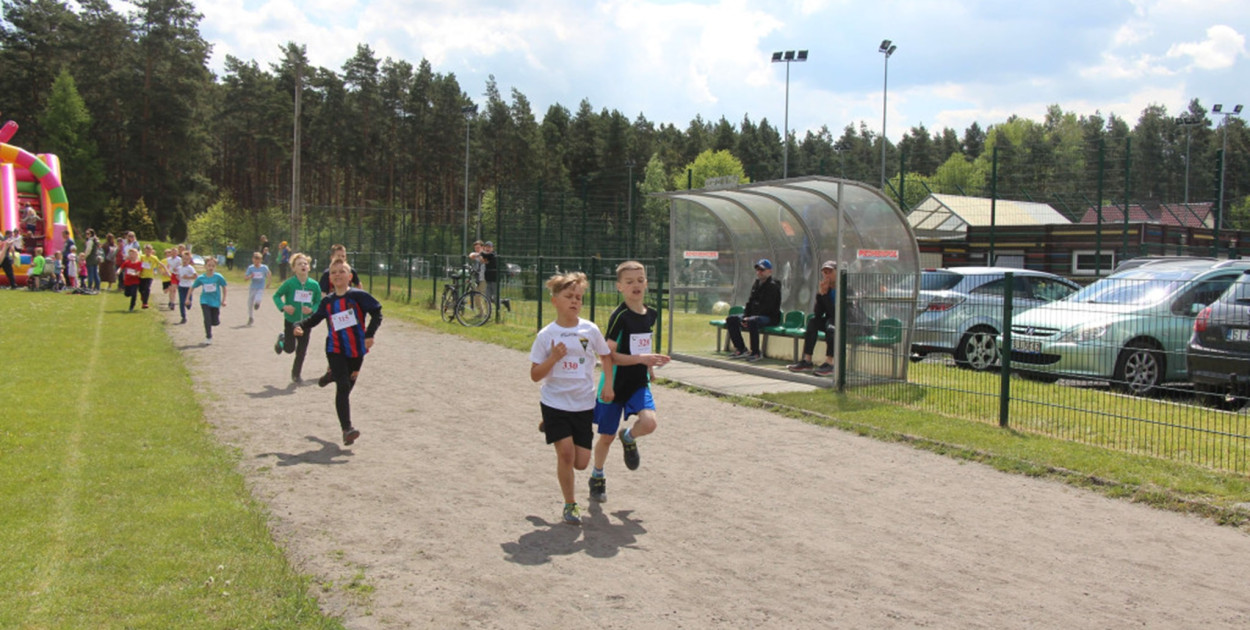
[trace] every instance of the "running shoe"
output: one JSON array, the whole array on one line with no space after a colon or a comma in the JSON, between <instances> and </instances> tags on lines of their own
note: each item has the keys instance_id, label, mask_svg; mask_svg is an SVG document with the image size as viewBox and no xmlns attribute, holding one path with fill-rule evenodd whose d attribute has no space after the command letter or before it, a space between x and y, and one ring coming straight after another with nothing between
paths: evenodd
<instances>
[{"instance_id":1,"label":"running shoe","mask_svg":"<svg viewBox=\"0 0 1250 630\"><path fill-rule=\"evenodd\" d=\"M814 366L811 361L804 359L796 363L788 365L787 369L792 372L804 372L813 370Z\"/></svg>"},{"instance_id":2,"label":"running shoe","mask_svg":"<svg viewBox=\"0 0 1250 630\"><path fill-rule=\"evenodd\" d=\"M284 333L279 333L277 340L274 347L275 354L282 354L284 342Z\"/></svg>"},{"instance_id":3,"label":"running shoe","mask_svg":"<svg viewBox=\"0 0 1250 630\"><path fill-rule=\"evenodd\" d=\"M563 512L563 519L564 523L572 525L581 525L580 507L575 503L565 504Z\"/></svg>"},{"instance_id":4,"label":"running shoe","mask_svg":"<svg viewBox=\"0 0 1250 630\"><path fill-rule=\"evenodd\" d=\"M597 502L606 502L606 479L602 477L592 477L589 479L590 499Z\"/></svg>"},{"instance_id":5,"label":"running shoe","mask_svg":"<svg viewBox=\"0 0 1250 630\"><path fill-rule=\"evenodd\" d=\"M260 301L257 301L253 303L253 310L259 310L261 304Z\"/></svg>"},{"instance_id":6,"label":"running shoe","mask_svg":"<svg viewBox=\"0 0 1250 630\"><path fill-rule=\"evenodd\" d=\"M149 305L145 303L146 304L142 304L142 309L149 309Z\"/></svg>"},{"instance_id":7,"label":"running shoe","mask_svg":"<svg viewBox=\"0 0 1250 630\"><path fill-rule=\"evenodd\" d=\"M213 341L214 340L210 337L207 337L205 341L205 344L208 345L212 345Z\"/></svg>"},{"instance_id":8,"label":"running shoe","mask_svg":"<svg viewBox=\"0 0 1250 630\"><path fill-rule=\"evenodd\" d=\"M343 444L350 447L360 436L360 431L356 429L352 428L343 432Z\"/></svg>"},{"instance_id":9,"label":"running shoe","mask_svg":"<svg viewBox=\"0 0 1250 630\"><path fill-rule=\"evenodd\" d=\"M761 353L751 353L744 359L748 362L757 362L763 359Z\"/></svg>"},{"instance_id":10,"label":"running shoe","mask_svg":"<svg viewBox=\"0 0 1250 630\"><path fill-rule=\"evenodd\" d=\"M827 376L831 375L834 371L833 365L828 362L824 362L818 367L812 373L817 376Z\"/></svg>"},{"instance_id":11,"label":"running shoe","mask_svg":"<svg viewBox=\"0 0 1250 630\"><path fill-rule=\"evenodd\" d=\"M625 429L621 429L617 435L620 440L623 448L623 455L625 464L629 470L636 470L640 465L640 456L637 445L635 441L630 442L625 440Z\"/></svg>"},{"instance_id":12,"label":"running shoe","mask_svg":"<svg viewBox=\"0 0 1250 630\"><path fill-rule=\"evenodd\" d=\"M302 379L300 375L294 374L292 374L291 378L292 382L298 385L302 383Z\"/></svg>"},{"instance_id":13,"label":"running shoe","mask_svg":"<svg viewBox=\"0 0 1250 630\"><path fill-rule=\"evenodd\" d=\"M751 355L746 349L742 350L736 350L727 357L732 360L745 359Z\"/></svg>"},{"instance_id":14,"label":"running shoe","mask_svg":"<svg viewBox=\"0 0 1250 630\"><path fill-rule=\"evenodd\" d=\"M328 371L318 378L318 386L323 388L330 384L333 380L333 375Z\"/></svg>"}]
</instances>

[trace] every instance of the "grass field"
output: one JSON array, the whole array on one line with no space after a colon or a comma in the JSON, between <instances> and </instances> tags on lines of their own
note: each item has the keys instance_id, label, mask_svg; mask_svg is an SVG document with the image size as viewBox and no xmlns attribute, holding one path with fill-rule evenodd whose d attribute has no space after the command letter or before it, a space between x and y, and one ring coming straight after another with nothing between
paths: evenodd
<instances>
[{"instance_id":1,"label":"grass field","mask_svg":"<svg viewBox=\"0 0 1250 630\"><path fill-rule=\"evenodd\" d=\"M340 628L340 624L321 615L315 600L307 595L308 580L294 572L270 537L264 508L252 499L235 467L235 455L213 441L180 356L151 313L126 314L122 296L111 292L97 297L0 291L0 320L11 322L0 339L0 382L4 382L4 419L0 426L0 503L0 557L0 628Z\"/></svg>"}]
</instances>

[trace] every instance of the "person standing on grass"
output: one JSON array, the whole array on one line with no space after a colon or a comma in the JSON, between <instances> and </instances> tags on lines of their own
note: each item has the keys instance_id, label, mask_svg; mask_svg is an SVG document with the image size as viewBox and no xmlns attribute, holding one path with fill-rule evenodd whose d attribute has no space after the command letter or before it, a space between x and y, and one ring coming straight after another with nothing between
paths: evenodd
<instances>
[{"instance_id":1,"label":"person standing on grass","mask_svg":"<svg viewBox=\"0 0 1250 630\"><path fill-rule=\"evenodd\" d=\"M271 273L268 267L263 261L262 252L255 252L252 257L252 263L245 271L245 276L250 280L248 300L248 327L254 324L254 311L259 310L263 297L263 291L267 289Z\"/></svg>"},{"instance_id":2,"label":"person standing on grass","mask_svg":"<svg viewBox=\"0 0 1250 630\"><path fill-rule=\"evenodd\" d=\"M189 295L191 289L196 279L199 275L192 261L192 253L189 251L183 251L181 255L181 264L176 268L177 280L178 300L181 319L179 324L184 324L187 322L186 315L186 311L190 304Z\"/></svg>"},{"instance_id":3,"label":"person standing on grass","mask_svg":"<svg viewBox=\"0 0 1250 630\"><path fill-rule=\"evenodd\" d=\"M318 283L309 277L310 265L309 257L301 252L293 255L290 264L295 275L283 282L273 295L273 301L284 317L284 331L278 335L274 348L276 354L295 352L291 373L291 381L297 384L301 382L302 366L305 358L309 340L307 335L296 337L293 333L295 325L313 313L313 309L321 302L322 294Z\"/></svg>"},{"instance_id":4,"label":"person standing on grass","mask_svg":"<svg viewBox=\"0 0 1250 630\"><path fill-rule=\"evenodd\" d=\"M617 288L624 300L609 317L605 338L612 355L613 377L613 396L605 399L602 393L607 381L606 372L600 387L600 401L596 403L594 419L599 436L594 449L594 466L589 483L591 500L606 502L606 483L604 468L611 445L617 437L622 418L637 417L634 427L619 430L626 467L635 471L641 463L636 439L652 433L657 427L656 411L649 384L653 377L653 369L668 364L670 357L653 352L653 331L659 313L644 303L648 286L645 268L639 261L626 261L617 266Z\"/></svg>"},{"instance_id":5,"label":"person standing on grass","mask_svg":"<svg viewBox=\"0 0 1250 630\"><path fill-rule=\"evenodd\" d=\"M7 285L10 290L16 290L16 279L13 266L13 258L17 240L12 231L6 231L4 235L3 241L0 241L0 269L5 275L7 281Z\"/></svg>"},{"instance_id":6,"label":"person standing on grass","mask_svg":"<svg viewBox=\"0 0 1250 630\"><path fill-rule=\"evenodd\" d=\"M143 265L140 259L140 251L136 248L126 249L126 258L119 267L121 278L120 284L126 297L130 298L129 312L133 312L139 292L141 281L141 274L143 270Z\"/></svg>"},{"instance_id":7,"label":"person standing on grass","mask_svg":"<svg viewBox=\"0 0 1250 630\"><path fill-rule=\"evenodd\" d=\"M111 290L117 279L118 266L117 259L117 244L114 234L108 233L102 246L102 258L99 264L100 282L106 285L106 289Z\"/></svg>"},{"instance_id":8,"label":"person standing on grass","mask_svg":"<svg viewBox=\"0 0 1250 630\"><path fill-rule=\"evenodd\" d=\"M813 316L807 323L804 338L803 356L801 360L786 367L792 372L812 371L815 376L830 376L833 372L834 350L836 341L835 334L835 319L838 284L837 263L831 259L823 263L820 271L821 277L813 309ZM819 366L814 366L812 360L819 334L822 330L826 335L826 360Z\"/></svg>"},{"instance_id":9,"label":"person standing on grass","mask_svg":"<svg viewBox=\"0 0 1250 630\"><path fill-rule=\"evenodd\" d=\"M373 347L375 334L382 321L382 306L373 296L363 290L351 288L352 269L344 259L332 260L329 270L333 291L324 297L312 314L295 325L292 331L295 336L301 336L323 320L327 320L326 355L336 387L335 407L342 432L344 445L350 446L360 437L360 431L351 423L350 394L358 378L365 356Z\"/></svg>"},{"instance_id":10,"label":"person standing on grass","mask_svg":"<svg viewBox=\"0 0 1250 630\"><path fill-rule=\"evenodd\" d=\"M154 248L151 244L143 245L141 260L142 268L139 291L141 296L143 309L148 309L152 283L158 271L163 277L168 277L170 273L167 267L154 253Z\"/></svg>"},{"instance_id":11,"label":"person standing on grass","mask_svg":"<svg viewBox=\"0 0 1250 630\"><path fill-rule=\"evenodd\" d=\"M595 324L580 317L584 295L589 282L583 272L554 275L546 283L557 318L537 333L530 352L532 382L542 382L540 393L541 425L547 444L554 444L557 460L557 476L564 502L562 521L568 524L581 525L580 509L574 498L575 470L585 470L590 461L593 436L592 425L596 400L593 372L596 355L600 359L604 371L603 402L611 402L613 397L612 354L601 332Z\"/></svg>"},{"instance_id":12,"label":"person standing on grass","mask_svg":"<svg viewBox=\"0 0 1250 630\"><path fill-rule=\"evenodd\" d=\"M83 256L87 271L86 288L98 292L100 288L100 266L104 258L102 245L93 228L88 228L85 233L86 238L84 246Z\"/></svg>"},{"instance_id":13,"label":"person standing on grass","mask_svg":"<svg viewBox=\"0 0 1250 630\"><path fill-rule=\"evenodd\" d=\"M228 241L225 248L225 253L227 270L233 270L235 255L237 247L235 245L232 241Z\"/></svg>"},{"instance_id":14,"label":"person standing on grass","mask_svg":"<svg viewBox=\"0 0 1250 630\"><path fill-rule=\"evenodd\" d=\"M781 291L779 283L772 277L773 269L772 263L767 259L760 259L755 265L756 279L753 283L742 315L731 315L726 318L726 329L729 339L735 350L728 358L733 359L744 359L750 362L758 361L762 358L759 342L761 328L781 323ZM750 337L750 349L749 353L742 337L742 329L747 329Z\"/></svg>"},{"instance_id":15,"label":"person standing on grass","mask_svg":"<svg viewBox=\"0 0 1250 630\"><path fill-rule=\"evenodd\" d=\"M216 272L216 258L205 258L204 267L204 273L196 277L187 293L185 306L189 308L192 302L195 288L202 287L200 302L203 317L206 336L206 344L211 345L213 342L212 327L220 325L220 309L226 306L227 281L221 274Z\"/></svg>"}]
</instances>

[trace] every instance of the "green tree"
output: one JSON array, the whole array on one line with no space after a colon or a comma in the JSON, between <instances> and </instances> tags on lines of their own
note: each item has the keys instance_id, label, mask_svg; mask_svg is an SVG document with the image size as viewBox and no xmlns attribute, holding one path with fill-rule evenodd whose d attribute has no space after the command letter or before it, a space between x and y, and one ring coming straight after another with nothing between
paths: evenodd
<instances>
[{"instance_id":1,"label":"green tree","mask_svg":"<svg viewBox=\"0 0 1250 630\"><path fill-rule=\"evenodd\" d=\"M692 184L694 189L703 188L707 178L726 176L737 176L741 184L750 183L746 175L742 163L728 151L723 150L714 152L708 149L696 157L687 167L693 174ZM686 185L686 177L680 174L673 179L674 189L684 189Z\"/></svg>"},{"instance_id":2,"label":"green tree","mask_svg":"<svg viewBox=\"0 0 1250 630\"><path fill-rule=\"evenodd\" d=\"M974 162L961 153L953 153L937 170L930 183L936 193L959 194L973 196L986 194L986 184L988 177L981 161Z\"/></svg>"},{"instance_id":3,"label":"green tree","mask_svg":"<svg viewBox=\"0 0 1250 630\"><path fill-rule=\"evenodd\" d=\"M71 220L77 219L78 225L85 227L97 225L103 214L103 207L107 198L103 189L104 178L103 167L91 135L92 120L85 104L78 92L73 77L63 68L53 84L51 94L39 122L44 134L42 150L59 156L64 187L71 204Z\"/></svg>"}]
</instances>

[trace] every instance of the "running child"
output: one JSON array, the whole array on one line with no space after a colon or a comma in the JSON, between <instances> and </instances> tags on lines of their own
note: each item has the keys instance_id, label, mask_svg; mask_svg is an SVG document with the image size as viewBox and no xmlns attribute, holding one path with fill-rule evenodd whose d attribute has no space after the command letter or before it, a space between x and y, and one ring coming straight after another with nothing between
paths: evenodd
<instances>
[{"instance_id":1,"label":"running child","mask_svg":"<svg viewBox=\"0 0 1250 630\"><path fill-rule=\"evenodd\" d=\"M140 259L140 252L138 248L132 248L126 251L125 258L118 268L118 272L122 277L121 283L125 296L130 298L129 312L133 312L139 292L141 282L140 278L144 267Z\"/></svg>"},{"instance_id":2,"label":"running child","mask_svg":"<svg viewBox=\"0 0 1250 630\"><path fill-rule=\"evenodd\" d=\"M168 299L168 310L173 311L175 307L175 302L178 298L178 269L181 265L182 261L175 248L169 248L164 251L165 257L164 262L169 273L163 278L162 287Z\"/></svg>"},{"instance_id":3,"label":"running child","mask_svg":"<svg viewBox=\"0 0 1250 630\"><path fill-rule=\"evenodd\" d=\"M152 283L158 271L164 276L169 276L169 270L161 260L154 254L154 247L150 244L144 244L142 248L142 255L140 259L142 264L139 289L143 309L148 309ZM137 252L139 248L134 248Z\"/></svg>"},{"instance_id":4,"label":"running child","mask_svg":"<svg viewBox=\"0 0 1250 630\"><path fill-rule=\"evenodd\" d=\"M196 277L187 293L185 306L189 308L192 303L195 287L202 287L200 303L203 316L206 336L206 344L212 345L213 340L212 327L220 325L220 309L226 305L227 282L223 275L216 272L216 259L211 257L204 260L204 273Z\"/></svg>"},{"instance_id":5,"label":"running child","mask_svg":"<svg viewBox=\"0 0 1250 630\"><path fill-rule=\"evenodd\" d=\"M253 312L259 310L263 296L263 291L268 288L268 284L271 273L267 265L263 263L261 252L255 252L252 257L252 263L245 271L245 276L250 280L248 300L249 307L248 312L248 326L253 325L254 319Z\"/></svg>"},{"instance_id":6,"label":"running child","mask_svg":"<svg viewBox=\"0 0 1250 630\"><path fill-rule=\"evenodd\" d=\"M323 295L327 295L332 292L333 288L330 279L330 270L328 265L321 275L319 281L319 286ZM344 245L336 243L331 246L330 254L331 264L336 260L347 261L347 251ZM333 382L333 376L328 365L325 373L318 378L318 386L323 388ZM357 272L353 269L351 273L351 280L349 286L357 289L362 288Z\"/></svg>"},{"instance_id":7,"label":"running child","mask_svg":"<svg viewBox=\"0 0 1250 630\"><path fill-rule=\"evenodd\" d=\"M295 325L313 313L313 309L321 303L321 291L318 283L309 277L310 265L310 258L302 253L296 253L291 258L289 263L294 275L283 282L273 295L273 301L284 317L284 331L278 335L274 348L276 354L295 352L291 373L292 382L301 383L302 366L305 358L309 340L307 335L296 337L293 333Z\"/></svg>"},{"instance_id":8,"label":"running child","mask_svg":"<svg viewBox=\"0 0 1250 630\"><path fill-rule=\"evenodd\" d=\"M295 336L300 336L323 320L328 320L326 354L331 376L336 385L336 410L342 431L344 445L351 446L361 434L351 423L350 394L356 382L366 354L374 346L374 336L382 321L382 306L372 295L360 289L351 288L352 269L345 260L337 259L330 264L329 273L333 291L324 297L312 314L295 325L292 331ZM367 314L369 319L367 327L364 320Z\"/></svg>"},{"instance_id":9,"label":"running child","mask_svg":"<svg viewBox=\"0 0 1250 630\"><path fill-rule=\"evenodd\" d=\"M186 310L190 305L189 294L194 282L199 275L192 261L192 253L184 250L181 255L181 263L177 268L177 281L178 301L181 318L179 324L186 324Z\"/></svg>"},{"instance_id":10,"label":"running child","mask_svg":"<svg viewBox=\"0 0 1250 630\"><path fill-rule=\"evenodd\" d=\"M557 460L557 477L564 500L563 521L575 525L581 524L580 509L574 498L575 470L585 470L590 461L593 436L592 425L596 400L593 372L596 355L602 362L605 382L602 392L605 402L611 402L614 390L610 349L596 324L580 317L584 295L589 282L583 272L553 275L546 283L557 318L538 332L530 352L532 382L541 382L540 403L543 430L548 444L554 444Z\"/></svg>"},{"instance_id":11,"label":"running child","mask_svg":"<svg viewBox=\"0 0 1250 630\"><path fill-rule=\"evenodd\" d=\"M605 378L600 388L613 387L613 398L601 395L594 411L599 437L594 450L594 467L589 483L591 500L606 502L606 483L604 468L611 445L617 437L622 418L637 417L633 427L619 430L625 464L629 470L636 470L641 462L636 440L653 432L657 425L656 411L649 385L654 376L653 369L668 364L670 357L653 352L653 331L659 313L644 303L648 286L645 268L640 262L631 260L618 264L616 285L624 300L610 316L605 337L612 354L613 378L610 382Z\"/></svg>"}]
</instances>

